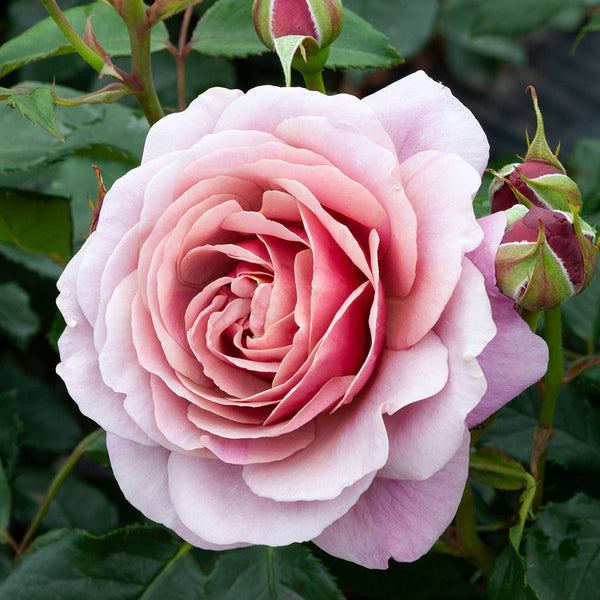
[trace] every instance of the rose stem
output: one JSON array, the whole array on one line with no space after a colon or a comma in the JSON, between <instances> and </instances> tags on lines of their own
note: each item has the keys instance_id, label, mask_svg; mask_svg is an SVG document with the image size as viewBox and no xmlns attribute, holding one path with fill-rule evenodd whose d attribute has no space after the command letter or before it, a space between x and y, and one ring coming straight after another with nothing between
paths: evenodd
<instances>
[{"instance_id":1,"label":"rose stem","mask_svg":"<svg viewBox=\"0 0 600 600\"><path fill-rule=\"evenodd\" d=\"M185 79L185 58L191 49L187 44L187 39L188 31L193 11L193 7L188 7L185 11L183 17L181 27L179 34L178 44L175 55L177 70L178 94L178 105L180 112L186 108Z\"/></svg>"},{"instance_id":2,"label":"rose stem","mask_svg":"<svg viewBox=\"0 0 600 600\"><path fill-rule=\"evenodd\" d=\"M310 90L326 93L326 89L324 85L322 74L322 70L318 70L320 71L304 72L303 70L302 74L305 84L306 88Z\"/></svg>"},{"instance_id":3,"label":"rose stem","mask_svg":"<svg viewBox=\"0 0 600 600\"><path fill-rule=\"evenodd\" d=\"M471 486L469 480L467 480L461 501L455 518L456 530L456 537L458 544L456 555L461 556L465 558L482 571L485 575L489 576L492 572L496 557L492 550L481 540L477 533L473 500Z\"/></svg>"},{"instance_id":4,"label":"rose stem","mask_svg":"<svg viewBox=\"0 0 600 600\"><path fill-rule=\"evenodd\" d=\"M46 494L21 542L16 554L15 563L19 560L20 556L26 551L32 538L43 519L53 499L62 483L67 475L90 445L94 443L105 431L102 429L97 429L84 438L75 448L61 468L56 474L51 483Z\"/></svg>"},{"instance_id":5,"label":"rose stem","mask_svg":"<svg viewBox=\"0 0 600 600\"><path fill-rule=\"evenodd\" d=\"M101 73L105 65L105 60L90 48L77 33L68 21L58 6L55 0L41 0L41 2L46 9L52 19L75 50L91 67L99 73Z\"/></svg>"},{"instance_id":6,"label":"rose stem","mask_svg":"<svg viewBox=\"0 0 600 600\"><path fill-rule=\"evenodd\" d=\"M531 471L537 483L537 489L533 504L533 509L536 513L541 506L543 491L543 483L549 442L553 432L553 422L556 403L563 380L563 362L561 312L560 305L558 307L545 311L545 336L549 351L549 358L548 369L543 379L542 402L538 423L534 438L531 463Z\"/></svg>"},{"instance_id":7,"label":"rose stem","mask_svg":"<svg viewBox=\"0 0 600 600\"><path fill-rule=\"evenodd\" d=\"M164 113L156 92L153 82L151 66L150 43L150 33L151 29L146 16L146 7L142 0L130 0L123 4L121 15L128 29L131 48L131 54L132 76L137 86L135 93L137 100L151 126L163 117Z\"/></svg>"}]
</instances>

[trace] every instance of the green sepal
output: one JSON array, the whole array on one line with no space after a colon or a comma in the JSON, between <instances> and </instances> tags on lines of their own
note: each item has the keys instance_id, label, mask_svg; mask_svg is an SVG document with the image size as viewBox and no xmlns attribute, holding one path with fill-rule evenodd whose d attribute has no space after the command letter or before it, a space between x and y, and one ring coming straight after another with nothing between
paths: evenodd
<instances>
[{"instance_id":1,"label":"green sepal","mask_svg":"<svg viewBox=\"0 0 600 600\"><path fill-rule=\"evenodd\" d=\"M597 243L597 237L592 227L580 218L579 214L580 206L572 206L571 209L573 216L573 224L576 236L582 253L584 264L584 278L576 293L583 291L588 286L592 279L595 272L600 248L600 244L596 243L589 238L593 236Z\"/></svg>"},{"instance_id":2,"label":"green sepal","mask_svg":"<svg viewBox=\"0 0 600 600\"><path fill-rule=\"evenodd\" d=\"M292 62L297 51L300 51L305 56L307 55L303 45L304 40L310 40L314 43L313 39L309 37L300 35L290 35L288 36L284 36L274 39L274 48L281 62L284 73L286 87L291 86L291 72Z\"/></svg>"},{"instance_id":3,"label":"green sepal","mask_svg":"<svg viewBox=\"0 0 600 600\"><path fill-rule=\"evenodd\" d=\"M569 177L565 174L550 174L542 175L534 179L529 179L519 172L521 178L531 189L542 202L550 209L564 211L569 211L571 206L579 207L582 202L581 193L576 183Z\"/></svg>"},{"instance_id":4,"label":"green sepal","mask_svg":"<svg viewBox=\"0 0 600 600\"><path fill-rule=\"evenodd\" d=\"M545 162L554 166L566 174L566 170L557 157L558 153L558 148L556 154L553 154L549 147L545 134L543 118L538 104L537 95L534 87L530 85L527 89L531 92L537 122L536 133L533 140L530 143L528 139L528 151L524 161L531 160L536 160Z\"/></svg>"},{"instance_id":5,"label":"green sepal","mask_svg":"<svg viewBox=\"0 0 600 600\"><path fill-rule=\"evenodd\" d=\"M544 224L540 222L540 229L537 241L533 243L506 243L500 245L496 259L496 273L499 286L503 293L513 298L518 305L530 310L544 310L558 306L576 293L567 273L560 260L547 243ZM524 291L520 292L522 285L526 285Z\"/></svg>"},{"instance_id":6,"label":"green sepal","mask_svg":"<svg viewBox=\"0 0 600 600\"><path fill-rule=\"evenodd\" d=\"M518 462L508 457L497 449L479 449L475 452L471 452L469 466L469 473L472 478L486 485L503 490L518 490L529 485L529 479L528 474L523 466Z\"/></svg>"}]
</instances>

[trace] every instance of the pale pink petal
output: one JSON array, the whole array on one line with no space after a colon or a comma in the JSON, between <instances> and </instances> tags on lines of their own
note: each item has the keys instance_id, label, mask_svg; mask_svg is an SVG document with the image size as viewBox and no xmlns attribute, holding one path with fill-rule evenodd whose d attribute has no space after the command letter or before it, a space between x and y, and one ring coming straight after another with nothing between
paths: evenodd
<instances>
[{"instance_id":1,"label":"pale pink petal","mask_svg":"<svg viewBox=\"0 0 600 600\"><path fill-rule=\"evenodd\" d=\"M403 78L362 100L373 109L393 141L400 161L424 150L436 150L457 154L463 158L481 174L487 165L489 146L484 132L472 113L452 95L449 89L429 78L424 72L420 71Z\"/></svg>"},{"instance_id":2,"label":"pale pink petal","mask_svg":"<svg viewBox=\"0 0 600 600\"><path fill-rule=\"evenodd\" d=\"M310 445L281 462L247 465L243 471L244 480L256 495L284 502L295 501L326 500L336 498L343 490L384 465L387 459L388 445L386 429L378 405L370 399L363 398L339 409L332 415L323 415L315 421L316 438Z\"/></svg>"},{"instance_id":3,"label":"pale pink petal","mask_svg":"<svg viewBox=\"0 0 600 600\"><path fill-rule=\"evenodd\" d=\"M451 522L458 508L468 474L469 442L468 431L463 431L463 441L456 453L440 470L424 481L407 481L387 479L377 477L355 505L343 516L312 541L330 554L369 568L387 569L389 558L405 562L414 561L427 552Z\"/></svg>"},{"instance_id":4,"label":"pale pink petal","mask_svg":"<svg viewBox=\"0 0 600 600\"><path fill-rule=\"evenodd\" d=\"M295 117L322 116L334 121L344 123L361 131L371 140L382 147L393 151L393 143L371 108L364 102L350 95L340 94L329 96L297 87L283 88L268 86L261 86L249 90L244 97L232 103L222 114L215 127L215 131L240 130L256 130L274 133L282 122Z\"/></svg>"},{"instance_id":5,"label":"pale pink petal","mask_svg":"<svg viewBox=\"0 0 600 600\"><path fill-rule=\"evenodd\" d=\"M219 118L225 108L232 102L243 95L241 91L221 88L211 88L193 101L185 111L168 115L157 122L150 130L146 139L142 162L147 162L161 155L174 150L182 150L191 147L203 137L213 131L215 123Z\"/></svg>"},{"instance_id":6,"label":"pale pink petal","mask_svg":"<svg viewBox=\"0 0 600 600\"><path fill-rule=\"evenodd\" d=\"M191 458L171 453L168 465L169 494L179 518L188 528L202 538L216 544L250 543L276 546L310 540L352 507L371 483L374 474L368 475L343 491L333 500L306 502L279 502L257 496L249 489L242 477L242 466L227 464L217 460Z\"/></svg>"},{"instance_id":7,"label":"pale pink petal","mask_svg":"<svg viewBox=\"0 0 600 600\"><path fill-rule=\"evenodd\" d=\"M167 465L170 452L159 446L150 447L142 446L109 433L106 441L113 472L126 499L153 521L163 524L177 533L180 537L197 547L209 550L222 550L244 546L245 544L236 543L228 545L218 545L207 542L185 527L177 516L168 494Z\"/></svg>"},{"instance_id":8,"label":"pale pink petal","mask_svg":"<svg viewBox=\"0 0 600 600\"><path fill-rule=\"evenodd\" d=\"M93 330L79 306L74 283L83 254L79 252L68 264L58 282L60 293L57 304L63 315L67 325L58 341L61 362L57 366L56 371L63 380L70 395L77 403L82 413L95 421L103 428L116 432L123 437L134 440L142 444L152 444L151 440L146 436L126 412L123 406L124 396L116 392L106 385L100 373L97 354L93 340Z\"/></svg>"},{"instance_id":9,"label":"pale pink petal","mask_svg":"<svg viewBox=\"0 0 600 600\"><path fill-rule=\"evenodd\" d=\"M429 332L416 344L409 349L397 351L384 347L380 355L374 373L360 395L379 398L382 411L388 414L393 414L405 406L432 396L441 391L447 382L449 373L448 360L448 350L435 333Z\"/></svg>"},{"instance_id":10,"label":"pale pink petal","mask_svg":"<svg viewBox=\"0 0 600 600\"><path fill-rule=\"evenodd\" d=\"M485 375L488 386L486 393L479 404L468 414L467 425L472 427L480 423L527 387L533 384L543 376L547 368L548 352L546 344L543 339L533 333L517 312L511 299L501 294L495 284L495 254L504 232L506 220L504 213L496 213L478 221L485 234L484 242L468 256L485 276L487 291L490 298L493 317L499 331L477 359Z\"/></svg>"},{"instance_id":11,"label":"pale pink petal","mask_svg":"<svg viewBox=\"0 0 600 600\"><path fill-rule=\"evenodd\" d=\"M380 472L381 476L397 479L427 479L438 470L454 455L461 444L467 415L480 401L488 388L477 358L496 333L482 275L465 257L460 281L439 322L434 330L448 350L449 377L446 386L438 394L407 406L386 419L390 444L389 460Z\"/></svg>"},{"instance_id":12,"label":"pale pink petal","mask_svg":"<svg viewBox=\"0 0 600 600\"><path fill-rule=\"evenodd\" d=\"M480 181L475 171L470 166L457 156L432 151L419 153L405 161L399 168L400 177L406 193L417 215L417 238L418 256L415 282L407 297L388 297L388 332L386 343L388 347L399 350L411 346L430 330L438 320L452 294L461 274L461 265L464 254L478 246L483 236L475 220L472 207L472 199L478 188Z\"/></svg>"}]
</instances>

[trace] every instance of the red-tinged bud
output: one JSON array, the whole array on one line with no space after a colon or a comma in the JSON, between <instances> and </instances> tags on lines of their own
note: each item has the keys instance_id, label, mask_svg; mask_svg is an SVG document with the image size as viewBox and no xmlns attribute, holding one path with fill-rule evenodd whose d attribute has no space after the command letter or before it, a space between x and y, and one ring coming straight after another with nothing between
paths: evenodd
<instances>
[{"instance_id":1,"label":"red-tinged bud","mask_svg":"<svg viewBox=\"0 0 600 600\"><path fill-rule=\"evenodd\" d=\"M336 39L341 30L343 21L341 0L255 0L253 7L253 16L255 29L262 42L272 50L275 46L275 39L292 35L302 36L313 40L314 44L304 46L308 54L312 50L316 51L327 47Z\"/></svg>"},{"instance_id":2,"label":"red-tinged bud","mask_svg":"<svg viewBox=\"0 0 600 600\"><path fill-rule=\"evenodd\" d=\"M598 246L594 245L594 232L577 214L545 209L533 206L508 226L497 253L496 262L496 276L498 286L503 293L513 299L519 306L535 311L553 308L582 291L590 281L597 263ZM518 207L518 211L510 210L508 216L511 223L511 214L519 215L525 209Z\"/></svg>"},{"instance_id":3,"label":"red-tinged bud","mask_svg":"<svg viewBox=\"0 0 600 600\"><path fill-rule=\"evenodd\" d=\"M568 177L564 168L555 154L550 151L545 135L543 119L538 104L535 91L531 86L530 90L532 95L537 122L536 134L529 146L527 155L522 163L513 163L505 166L497 172L491 171L495 176L489 188L491 212L503 211L518 203L528 206L536 206L552 210L568 211L581 205L581 195L578 187L573 180Z\"/></svg>"}]
</instances>

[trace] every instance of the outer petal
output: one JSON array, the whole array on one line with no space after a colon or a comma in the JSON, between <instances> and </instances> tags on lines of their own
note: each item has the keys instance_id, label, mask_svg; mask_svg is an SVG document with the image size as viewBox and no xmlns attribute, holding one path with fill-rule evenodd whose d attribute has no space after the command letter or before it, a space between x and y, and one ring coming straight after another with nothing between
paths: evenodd
<instances>
[{"instance_id":1,"label":"outer petal","mask_svg":"<svg viewBox=\"0 0 600 600\"><path fill-rule=\"evenodd\" d=\"M312 539L341 515L348 511L372 482L374 474L365 477L344 491L334 500L307 502L279 502L259 497L252 493L243 480L241 466L225 464L217 460L191 458L171 453L168 466L169 494L179 517L186 526L204 539L217 544L245 543L278 546Z\"/></svg>"},{"instance_id":2,"label":"outer petal","mask_svg":"<svg viewBox=\"0 0 600 600\"><path fill-rule=\"evenodd\" d=\"M472 198L479 186L480 179L472 168L457 156L435 152L421 152L400 165L399 174L406 193L417 215L417 266L415 282L407 297L388 297L388 328L386 346L399 350L411 346L424 336L436 323L450 298L460 277L464 254L478 246L483 236L473 216ZM385 281L384 273L381 280Z\"/></svg>"},{"instance_id":3,"label":"outer petal","mask_svg":"<svg viewBox=\"0 0 600 600\"><path fill-rule=\"evenodd\" d=\"M482 276L468 260L464 259L463 271L461 279L436 328L436 332L448 349L450 373L447 385L436 395L405 407L387 419L390 444L390 450L388 462L378 475L395 479L426 479L441 468L455 453L462 442L466 416L479 402L486 390L486 382L482 371L478 364L477 357L496 333Z\"/></svg>"},{"instance_id":4,"label":"outer petal","mask_svg":"<svg viewBox=\"0 0 600 600\"><path fill-rule=\"evenodd\" d=\"M513 301L499 292L495 284L495 271L494 262L497 249L504 232L506 218L502 212L478 220L485 234L484 242L468 256L484 275L488 294L491 302L493 318L497 325L498 333L479 356L478 361L484 372L488 386L487 392L478 405L468 416L467 424L470 428L481 422L513 398L524 389L539 380L547 370L548 352L547 347L543 339L533 333L515 309Z\"/></svg>"},{"instance_id":5,"label":"outer petal","mask_svg":"<svg viewBox=\"0 0 600 600\"><path fill-rule=\"evenodd\" d=\"M142 161L144 163L168 152L186 149L194 145L205 135L213 131L215 123L228 105L237 98L243 95L241 91L222 88L212 88L204 93L192 102L185 111L173 113L163 118L152 127L146 139Z\"/></svg>"},{"instance_id":6,"label":"outer petal","mask_svg":"<svg viewBox=\"0 0 600 600\"><path fill-rule=\"evenodd\" d=\"M353 508L312 541L328 553L370 568L387 569L389 557L399 561L414 561L428 551L450 523L455 514L461 498L468 472L469 444L470 435L465 431L462 445L452 459L439 471L425 481L404 481L376 478Z\"/></svg>"},{"instance_id":7,"label":"outer petal","mask_svg":"<svg viewBox=\"0 0 600 600\"><path fill-rule=\"evenodd\" d=\"M56 370L65 383L70 396L76 401L81 412L98 423L101 427L143 444L152 443L125 411L123 406L124 396L115 392L105 384L100 373L97 355L93 340L93 330L79 307L74 281L83 255L81 250L68 264L58 283L61 292L57 300L57 304L68 324L58 342L61 360Z\"/></svg>"},{"instance_id":8,"label":"outer petal","mask_svg":"<svg viewBox=\"0 0 600 600\"><path fill-rule=\"evenodd\" d=\"M404 78L367 97L363 101L373 109L391 137L401 162L414 154L423 150L438 150L457 154L474 167L480 175L487 166L489 146L484 132L472 113L453 96L449 89L429 78L424 72L420 71Z\"/></svg>"},{"instance_id":9,"label":"outer petal","mask_svg":"<svg viewBox=\"0 0 600 600\"><path fill-rule=\"evenodd\" d=\"M118 437L109 433L107 437L107 446L113 472L126 499L149 518L170 528L187 541L195 546L210 550L221 550L244 546L245 544L220 545L212 544L200 538L184 526L177 516L168 494L167 467L170 452L161 446L145 447Z\"/></svg>"}]
</instances>

